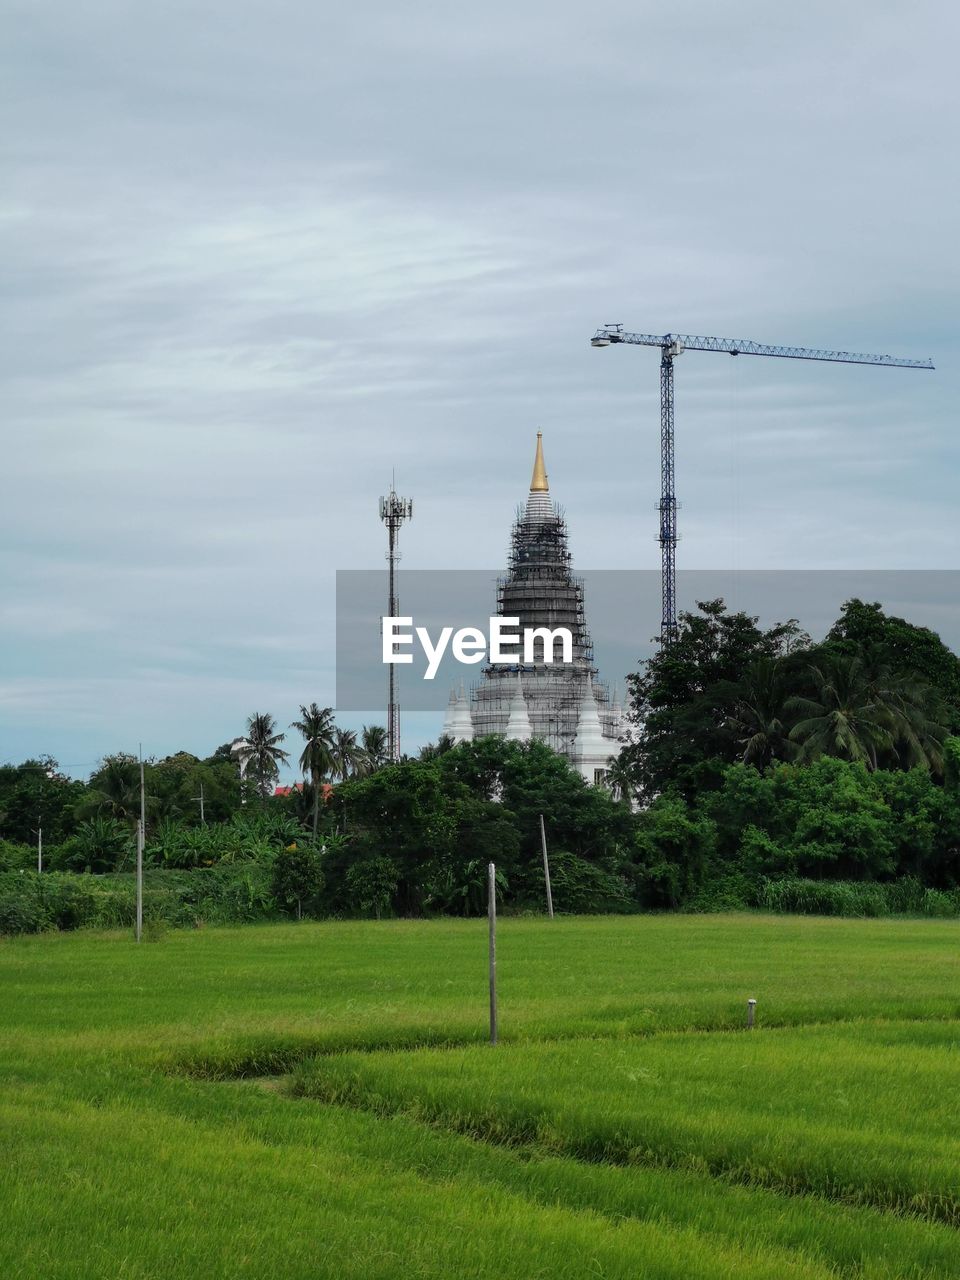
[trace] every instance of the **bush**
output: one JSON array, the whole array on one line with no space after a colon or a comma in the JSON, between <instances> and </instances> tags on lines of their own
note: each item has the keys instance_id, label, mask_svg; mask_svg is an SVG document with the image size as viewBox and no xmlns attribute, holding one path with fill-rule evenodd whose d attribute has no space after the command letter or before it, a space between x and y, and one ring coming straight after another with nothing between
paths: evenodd
<instances>
[{"instance_id":1,"label":"bush","mask_svg":"<svg viewBox=\"0 0 960 1280\"><path fill-rule=\"evenodd\" d=\"M117 873L99 876L66 872L0 872L0 934L34 933L47 928L125 928L133 926L136 909L136 882L134 873ZM268 918L276 912L268 870L256 863L242 863L188 872L169 872L153 869L144 872L143 919L174 927L192 925L201 920L216 923L239 923Z\"/></svg>"},{"instance_id":2,"label":"bush","mask_svg":"<svg viewBox=\"0 0 960 1280\"><path fill-rule=\"evenodd\" d=\"M680 798L665 795L638 816L635 843L634 876L637 896L643 905L656 908L676 908L690 901L705 882L716 848L716 826L710 818L691 812Z\"/></svg>"},{"instance_id":3,"label":"bush","mask_svg":"<svg viewBox=\"0 0 960 1280\"><path fill-rule=\"evenodd\" d=\"M382 856L366 858L353 864L346 873L346 887L360 910L367 913L373 912L378 920L391 908L399 877L396 866L390 858Z\"/></svg>"},{"instance_id":4,"label":"bush","mask_svg":"<svg viewBox=\"0 0 960 1280\"><path fill-rule=\"evenodd\" d=\"M687 911L702 913L713 913L735 911L743 911L757 906L758 887L756 878L742 873L733 872L703 885L686 906Z\"/></svg>"},{"instance_id":5,"label":"bush","mask_svg":"<svg viewBox=\"0 0 960 1280\"><path fill-rule=\"evenodd\" d=\"M0 872L7 871L31 870L36 867L37 855L36 848L28 845L20 844L0 839Z\"/></svg>"},{"instance_id":6,"label":"bush","mask_svg":"<svg viewBox=\"0 0 960 1280\"><path fill-rule=\"evenodd\" d=\"M960 902L956 891L946 892L928 888L924 893L921 906L922 914L937 918L947 918L957 916L960 912Z\"/></svg>"},{"instance_id":7,"label":"bush","mask_svg":"<svg viewBox=\"0 0 960 1280\"><path fill-rule=\"evenodd\" d=\"M550 873L553 903L556 911L562 914L594 914L629 911L633 907L627 883L621 878L574 854L559 851L550 853ZM541 887L538 896L539 904L545 902L545 888ZM542 869L538 878L543 886Z\"/></svg>"},{"instance_id":8,"label":"bush","mask_svg":"<svg viewBox=\"0 0 960 1280\"><path fill-rule=\"evenodd\" d=\"M33 873L11 871L0 873L0 934L15 934L34 933L50 927L51 922L42 898L37 892L35 882L38 877Z\"/></svg>"}]
</instances>

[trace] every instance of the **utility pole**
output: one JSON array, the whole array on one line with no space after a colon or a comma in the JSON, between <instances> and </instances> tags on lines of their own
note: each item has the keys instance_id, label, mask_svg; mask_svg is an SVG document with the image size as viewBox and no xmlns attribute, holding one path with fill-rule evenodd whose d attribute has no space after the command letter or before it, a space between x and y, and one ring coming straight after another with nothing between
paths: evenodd
<instances>
[{"instance_id":1,"label":"utility pole","mask_svg":"<svg viewBox=\"0 0 960 1280\"><path fill-rule=\"evenodd\" d=\"M549 918L553 919L554 915L548 853L545 829L544 817L542 812L539 816L539 822L541 841L547 904Z\"/></svg>"},{"instance_id":2,"label":"utility pole","mask_svg":"<svg viewBox=\"0 0 960 1280\"><path fill-rule=\"evenodd\" d=\"M495 1046L498 1041L498 1014L496 960L496 873L495 864L491 862L488 866L488 971L490 1043Z\"/></svg>"},{"instance_id":3,"label":"utility pole","mask_svg":"<svg viewBox=\"0 0 960 1280\"><path fill-rule=\"evenodd\" d=\"M616 344L640 345L659 348L661 353L660 374L661 478L660 521L662 617L660 639L664 646L677 637L676 576L677 513L675 485L674 434L674 359L686 350L720 352L732 355L748 355L929 370L934 368L931 360L918 360L833 350L765 345L750 340L670 334L659 335L625 332L622 324L606 324L595 332L590 345L600 348Z\"/></svg>"},{"instance_id":4,"label":"utility pole","mask_svg":"<svg viewBox=\"0 0 960 1280\"><path fill-rule=\"evenodd\" d=\"M135 941L139 944L142 939L143 909L143 848L144 838L142 821L138 820L136 826L136 906L135 929Z\"/></svg>"},{"instance_id":5,"label":"utility pole","mask_svg":"<svg viewBox=\"0 0 960 1280\"><path fill-rule=\"evenodd\" d=\"M141 830L145 837L145 794L144 771L144 765L142 753L142 743L139 748L139 765L140 787L140 816Z\"/></svg>"},{"instance_id":6,"label":"utility pole","mask_svg":"<svg viewBox=\"0 0 960 1280\"><path fill-rule=\"evenodd\" d=\"M397 546L399 530L405 520L413 517L413 501L398 496L392 483L389 495L380 499L380 517L388 532L388 617L398 617L399 609L396 587L396 570L400 555ZM400 760L400 714L396 685L396 665L388 662L387 753L390 761L395 762Z\"/></svg>"},{"instance_id":7,"label":"utility pole","mask_svg":"<svg viewBox=\"0 0 960 1280\"><path fill-rule=\"evenodd\" d=\"M200 793L198 797L192 798L199 801L200 807L201 824L205 825L204 793L203 782L199 783L199 789Z\"/></svg>"},{"instance_id":8,"label":"utility pole","mask_svg":"<svg viewBox=\"0 0 960 1280\"><path fill-rule=\"evenodd\" d=\"M140 796L140 817L137 827L136 868L136 923L135 934L137 943L140 943L142 936L143 912L143 859L145 839L145 798L144 765L142 753L142 743L139 748Z\"/></svg>"},{"instance_id":9,"label":"utility pole","mask_svg":"<svg viewBox=\"0 0 960 1280\"><path fill-rule=\"evenodd\" d=\"M38 843L37 847L38 851L38 855L37 868L38 874L42 874L42 815L38 815L38 827L37 831Z\"/></svg>"}]
</instances>

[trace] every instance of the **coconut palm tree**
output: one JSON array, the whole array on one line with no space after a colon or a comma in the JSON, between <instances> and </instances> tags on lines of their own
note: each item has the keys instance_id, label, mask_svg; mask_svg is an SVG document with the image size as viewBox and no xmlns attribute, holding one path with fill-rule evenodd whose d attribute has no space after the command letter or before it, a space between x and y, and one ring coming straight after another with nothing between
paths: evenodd
<instances>
[{"instance_id":1,"label":"coconut palm tree","mask_svg":"<svg viewBox=\"0 0 960 1280\"><path fill-rule=\"evenodd\" d=\"M799 751L799 745L790 739L790 718L788 707L790 688L784 663L778 659L761 658L748 667L740 681L723 689L720 694L729 698L731 709L725 725L736 734L742 761L762 769L774 759L786 761L795 757Z\"/></svg>"},{"instance_id":2,"label":"coconut palm tree","mask_svg":"<svg viewBox=\"0 0 960 1280\"><path fill-rule=\"evenodd\" d=\"M429 743L420 748L417 758L421 761L431 761L451 750L457 745L454 739L449 733L442 733L436 743Z\"/></svg>"},{"instance_id":3,"label":"coconut palm tree","mask_svg":"<svg viewBox=\"0 0 960 1280\"><path fill-rule=\"evenodd\" d=\"M603 781L615 800L631 805L635 802L638 789L633 773L633 762L622 754L611 758L608 764Z\"/></svg>"},{"instance_id":4,"label":"coconut palm tree","mask_svg":"<svg viewBox=\"0 0 960 1280\"><path fill-rule=\"evenodd\" d=\"M357 742L356 732L337 728L334 733L332 752L332 774L344 782L356 770L361 750Z\"/></svg>"},{"instance_id":5,"label":"coconut palm tree","mask_svg":"<svg viewBox=\"0 0 960 1280\"><path fill-rule=\"evenodd\" d=\"M244 750L249 762L253 765L258 781L258 789L263 800L269 796L270 785L278 776L280 763L287 763L289 755L278 746L285 739L285 734L276 732L277 726L272 716L267 713L255 713L248 719L246 738L247 746Z\"/></svg>"},{"instance_id":6,"label":"coconut palm tree","mask_svg":"<svg viewBox=\"0 0 960 1280\"><path fill-rule=\"evenodd\" d=\"M104 758L100 767L91 778L89 787L78 808L78 817L85 818L97 815L107 815L120 822L132 825L140 816L140 773L138 760L131 756L120 754Z\"/></svg>"},{"instance_id":7,"label":"coconut palm tree","mask_svg":"<svg viewBox=\"0 0 960 1280\"><path fill-rule=\"evenodd\" d=\"M300 732L306 744L299 760L301 770L305 776L309 775L313 796L312 826L315 839L317 834L322 783L334 766L334 736L336 732L332 707L319 708L315 701L308 707L300 705L301 719L291 725Z\"/></svg>"},{"instance_id":8,"label":"coconut palm tree","mask_svg":"<svg viewBox=\"0 0 960 1280\"><path fill-rule=\"evenodd\" d=\"M387 736L386 729L379 725L363 726L361 734L360 750L355 772L360 776L369 776L384 766L387 762Z\"/></svg>"},{"instance_id":9,"label":"coconut palm tree","mask_svg":"<svg viewBox=\"0 0 960 1280\"><path fill-rule=\"evenodd\" d=\"M786 705L802 717L791 730L790 739L800 745L803 760L830 755L864 763L872 772L884 754L899 764L903 755L908 763L921 763L938 770L942 763L940 746L948 730L938 721L939 709L935 693L920 678L901 676L892 677L886 670L871 672L860 656L825 655L808 670L813 695L789 698Z\"/></svg>"},{"instance_id":10,"label":"coconut palm tree","mask_svg":"<svg viewBox=\"0 0 960 1280\"><path fill-rule=\"evenodd\" d=\"M901 676L887 682L888 696L897 718L895 749L897 762L907 767L923 766L940 775L943 771L943 744L949 733L948 721L949 717L938 692L928 683L916 676Z\"/></svg>"}]
</instances>

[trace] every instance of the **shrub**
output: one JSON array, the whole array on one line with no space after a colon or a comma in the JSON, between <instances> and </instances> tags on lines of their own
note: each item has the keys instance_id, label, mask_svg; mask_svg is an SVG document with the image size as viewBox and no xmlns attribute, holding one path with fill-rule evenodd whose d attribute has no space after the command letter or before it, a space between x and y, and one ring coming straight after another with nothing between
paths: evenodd
<instances>
[{"instance_id":1,"label":"shrub","mask_svg":"<svg viewBox=\"0 0 960 1280\"><path fill-rule=\"evenodd\" d=\"M0 872L0 934L36 932L46 928L73 929L83 927L109 928L130 927L135 922L136 886L134 873L117 873L99 876L72 873ZM267 869L255 863L236 864L181 873L150 869L144 873L143 918L175 927L195 924L200 919L216 923L238 923L267 918L276 911Z\"/></svg>"},{"instance_id":2,"label":"shrub","mask_svg":"<svg viewBox=\"0 0 960 1280\"><path fill-rule=\"evenodd\" d=\"M51 922L43 900L36 890L36 873L9 871L0 873L0 934L13 934L34 933L50 927Z\"/></svg>"},{"instance_id":3,"label":"shrub","mask_svg":"<svg viewBox=\"0 0 960 1280\"><path fill-rule=\"evenodd\" d=\"M396 866L390 858L382 856L366 858L353 864L346 873L346 884L348 891L359 909L364 912L373 912L378 920L391 907L399 878Z\"/></svg>"},{"instance_id":4,"label":"shrub","mask_svg":"<svg viewBox=\"0 0 960 1280\"><path fill-rule=\"evenodd\" d=\"M31 870L36 867L37 851L32 846L15 843L0 838L0 872L7 871Z\"/></svg>"},{"instance_id":5,"label":"shrub","mask_svg":"<svg viewBox=\"0 0 960 1280\"><path fill-rule=\"evenodd\" d=\"M550 870L552 893L555 910L559 913L601 913L629 911L633 905L627 884L624 879L574 854L559 851L550 853ZM539 901L544 902L545 889L540 890Z\"/></svg>"},{"instance_id":6,"label":"shrub","mask_svg":"<svg viewBox=\"0 0 960 1280\"><path fill-rule=\"evenodd\" d=\"M716 847L716 827L712 819L691 812L683 801L677 797L665 796L638 815L635 862L633 870L638 898L644 906L675 908L689 901L703 884Z\"/></svg>"}]
</instances>

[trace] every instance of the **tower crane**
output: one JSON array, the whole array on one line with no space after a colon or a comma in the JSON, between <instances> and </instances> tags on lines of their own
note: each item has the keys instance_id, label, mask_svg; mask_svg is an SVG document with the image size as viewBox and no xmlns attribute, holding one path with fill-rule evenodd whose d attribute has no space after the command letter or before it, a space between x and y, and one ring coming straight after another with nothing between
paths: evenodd
<instances>
[{"instance_id":1,"label":"tower crane","mask_svg":"<svg viewBox=\"0 0 960 1280\"><path fill-rule=\"evenodd\" d=\"M661 644L667 644L677 636L676 591L677 506L675 487L674 429L674 359L687 350L724 352L733 356L746 355L933 370L932 360L913 360L884 355L863 354L832 350L768 345L747 340L674 334L654 335L625 331L622 324L606 324L598 328L591 341L591 346L601 348L620 343L660 348L661 434L661 497L659 505L660 521L662 618L661 623Z\"/></svg>"}]
</instances>

